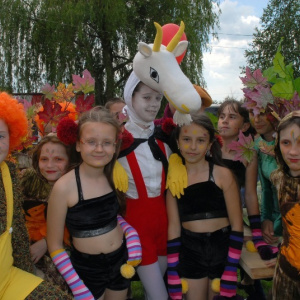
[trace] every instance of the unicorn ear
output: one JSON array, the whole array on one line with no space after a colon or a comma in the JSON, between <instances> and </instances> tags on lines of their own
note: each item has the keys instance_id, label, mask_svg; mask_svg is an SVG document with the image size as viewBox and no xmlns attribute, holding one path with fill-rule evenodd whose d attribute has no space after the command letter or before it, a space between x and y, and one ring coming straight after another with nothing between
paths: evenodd
<instances>
[{"instance_id":1,"label":"unicorn ear","mask_svg":"<svg viewBox=\"0 0 300 300\"><path fill-rule=\"evenodd\" d=\"M139 42L138 45L138 50L143 56L148 57L152 55L152 47L147 44L143 42Z\"/></svg>"},{"instance_id":2,"label":"unicorn ear","mask_svg":"<svg viewBox=\"0 0 300 300\"><path fill-rule=\"evenodd\" d=\"M188 41L180 41L172 52L173 53L175 57L177 57L183 54L186 50L188 45Z\"/></svg>"}]
</instances>

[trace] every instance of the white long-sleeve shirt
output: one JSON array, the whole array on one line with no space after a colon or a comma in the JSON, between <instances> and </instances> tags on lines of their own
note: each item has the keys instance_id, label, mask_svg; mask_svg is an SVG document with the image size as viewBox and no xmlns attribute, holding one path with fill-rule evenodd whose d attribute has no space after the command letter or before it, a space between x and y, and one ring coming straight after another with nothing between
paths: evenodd
<instances>
[{"instance_id":1,"label":"white long-sleeve shirt","mask_svg":"<svg viewBox=\"0 0 300 300\"><path fill-rule=\"evenodd\" d=\"M144 142L139 145L134 151L138 163L147 189L148 197L156 197L160 195L161 188L162 168L162 163L154 158L152 153L149 147L148 142ZM150 127L146 129L144 129L129 120L125 125L126 130L127 130L132 134L134 138L142 138L147 139L153 134L154 130L154 123L152 123ZM126 156L118 159L126 171L128 175L129 181L129 187L126 196L129 198L137 199L139 197L137 191L131 170L128 163ZM167 158L170 156L171 152L170 148L165 144L164 145L166 150Z\"/></svg>"}]
</instances>

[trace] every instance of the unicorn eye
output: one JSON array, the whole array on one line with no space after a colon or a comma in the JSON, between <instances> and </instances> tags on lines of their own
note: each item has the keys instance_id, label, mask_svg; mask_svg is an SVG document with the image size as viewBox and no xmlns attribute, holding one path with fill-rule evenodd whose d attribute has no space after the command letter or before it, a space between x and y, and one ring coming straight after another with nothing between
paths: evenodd
<instances>
[{"instance_id":1,"label":"unicorn eye","mask_svg":"<svg viewBox=\"0 0 300 300\"><path fill-rule=\"evenodd\" d=\"M150 77L158 83L159 83L159 77L158 72L154 69L150 67Z\"/></svg>"}]
</instances>

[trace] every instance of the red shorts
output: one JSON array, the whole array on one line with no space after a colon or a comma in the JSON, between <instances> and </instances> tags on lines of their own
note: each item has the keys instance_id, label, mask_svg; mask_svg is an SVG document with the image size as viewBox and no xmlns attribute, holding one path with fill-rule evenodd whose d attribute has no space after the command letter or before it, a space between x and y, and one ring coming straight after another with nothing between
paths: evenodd
<instances>
[{"instance_id":1,"label":"red shorts","mask_svg":"<svg viewBox=\"0 0 300 300\"><path fill-rule=\"evenodd\" d=\"M167 256L167 228L168 224L165 201L164 195L153 198L133 199L126 199L126 214L125 218L127 222L137 230L141 241L142 251L142 261L140 265L148 265L156 262L159 256Z\"/></svg>"}]
</instances>

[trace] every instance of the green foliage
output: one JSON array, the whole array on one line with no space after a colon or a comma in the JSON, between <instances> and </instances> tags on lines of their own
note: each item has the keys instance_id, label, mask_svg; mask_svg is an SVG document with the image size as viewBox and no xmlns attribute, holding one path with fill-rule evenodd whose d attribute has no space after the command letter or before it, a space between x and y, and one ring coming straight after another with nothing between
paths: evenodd
<instances>
[{"instance_id":1,"label":"green foliage","mask_svg":"<svg viewBox=\"0 0 300 300\"><path fill-rule=\"evenodd\" d=\"M218 23L218 17L219 11L214 9L213 1L206 0L131 0L127 1L121 0L70 0L66 1L54 0L0 0L0 38L1 42L0 49L0 85L9 87L15 92L39 92L41 86L47 82L53 84L60 82L71 82L71 74L79 74L87 68L95 79L96 99L97 103L104 103L107 98L122 94L124 84L131 70L133 57L136 53L138 41L143 41L148 43L153 42L155 34L154 20L161 24L174 23L179 24L182 19L185 23L187 36L190 43L186 56L181 67L193 83L205 85L202 75L202 61L203 51L207 49L207 45L210 33Z\"/></svg>"},{"instance_id":2,"label":"green foliage","mask_svg":"<svg viewBox=\"0 0 300 300\"><path fill-rule=\"evenodd\" d=\"M264 71L263 74L264 77L268 78L268 80L272 85L271 90L274 97L285 98L283 99L290 100L294 95L295 91L300 91L299 78L295 80L294 76L294 72L292 64L285 65L285 57L281 53L282 48L281 45L283 41L283 38L278 45L277 51L273 60L273 66Z\"/></svg>"},{"instance_id":3,"label":"green foliage","mask_svg":"<svg viewBox=\"0 0 300 300\"><path fill-rule=\"evenodd\" d=\"M247 61L247 65L253 70L258 69L265 70L271 66L272 66L272 62L276 52L278 42L282 40L282 54L287 61L291 62L295 72L294 77L300 77L300 55L299 57L300 49L300 0L270 0L266 9L265 8L261 20L261 29L256 28L256 32L254 34L254 39L251 45L251 50L246 50L245 54ZM275 68L279 70L281 67L280 63L283 62L278 59Z\"/></svg>"},{"instance_id":4,"label":"green foliage","mask_svg":"<svg viewBox=\"0 0 300 300\"><path fill-rule=\"evenodd\" d=\"M210 119L215 129L217 130L218 126L217 127L218 123L218 117L212 113L207 111L205 113Z\"/></svg>"}]
</instances>

